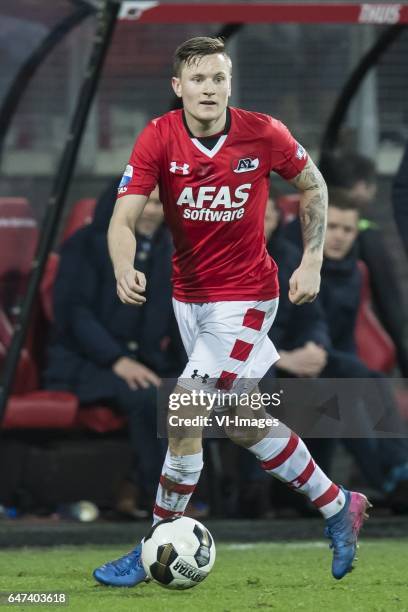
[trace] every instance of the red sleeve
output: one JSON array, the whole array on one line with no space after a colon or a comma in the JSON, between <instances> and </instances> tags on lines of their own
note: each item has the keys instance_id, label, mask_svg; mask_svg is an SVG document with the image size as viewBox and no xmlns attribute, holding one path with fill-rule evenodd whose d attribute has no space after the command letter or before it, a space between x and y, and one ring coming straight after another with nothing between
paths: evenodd
<instances>
[{"instance_id":1,"label":"red sleeve","mask_svg":"<svg viewBox=\"0 0 408 612\"><path fill-rule=\"evenodd\" d=\"M304 148L297 142L284 124L274 118L270 117L271 122L270 127L271 128L268 132L269 137L269 145L271 157L270 171L276 172L284 179L289 180L298 175L304 168L308 160L308 156Z\"/></svg>"},{"instance_id":2,"label":"red sleeve","mask_svg":"<svg viewBox=\"0 0 408 612\"><path fill-rule=\"evenodd\" d=\"M159 179L159 172L161 152L160 144L162 140L158 132L154 119L146 126L137 139L134 146L128 163L118 188L118 198L131 194L144 195L149 196L157 184Z\"/></svg>"}]
</instances>

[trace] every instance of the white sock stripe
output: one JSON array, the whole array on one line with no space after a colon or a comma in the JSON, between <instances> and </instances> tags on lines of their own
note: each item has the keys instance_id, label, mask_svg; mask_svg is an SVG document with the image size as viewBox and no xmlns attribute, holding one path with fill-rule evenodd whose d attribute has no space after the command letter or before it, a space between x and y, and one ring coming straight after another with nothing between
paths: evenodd
<instances>
[{"instance_id":1,"label":"white sock stripe","mask_svg":"<svg viewBox=\"0 0 408 612\"><path fill-rule=\"evenodd\" d=\"M339 493L335 499L331 502L323 506L319 509L325 519L327 519L336 514L341 510L344 505L345 501L345 497L343 491L339 488Z\"/></svg>"},{"instance_id":2,"label":"white sock stripe","mask_svg":"<svg viewBox=\"0 0 408 612\"><path fill-rule=\"evenodd\" d=\"M178 456L170 454L170 450L168 448L165 459L165 464L168 469L182 474L201 472L203 465L203 452L195 453L196 454Z\"/></svg>"},{"instance_id":3,"label":"white sock stripe","mask_svg":"<svg viewBox=\"0 0 408 612\"><path fill-rule=\"evenodd\" d=\"M309 452L301 439L299 439L298 445L296 449L294 454L300 451L299 450L303 451L296 457L297 463L298 472L292 480L294 480L300 476L304 471L310 462L311 456ZM304 452L305 450L306 448L306 452Z\"/></svg>"},{"instance_id":4,"label":"white sock stripe","mask_svg":"<svg viewBox=\"0 0 408 612\"><path fill-rule=\"evenodd\" d=\"M313 491L313 499L316 499L326 491L331 482L329 479L325 479L321 480L321 469L319 473L319 467L316 465L314 470L307 482L301 487L296 489L300 493L306 494L310 491Z\"/></svg>"},{"instance_id":5,"label":"white sock stripe","mask_svg":"<svg viewBox=\"0 0 408 612\"><path fill-rule=\"evenodd\" d=\"M162 476L174 482L173 486L169 482L169 488L165 487L159 481L156 498L156 506L168 512L182 514L186 508L195 486L199 480L203 463L202 459L203 455L202 451L191 455L178 456L172 455L168 449L162 471ZM158 515L153 513L153 520L154 524L162 518ZM191 486L191 492L183 492L183 485ZM179 488L178 492L175 488Z\"/></svg>"},{"instance_id":6,"label":"white sock stripe","mask_svg":"<svg viewBox=\"0 0 408 612\"><path fill-rule=\"evenodd\" d=\"M299 484L299 479L301 475L303 472L300 473L296 478L291 481L292 486L299 492L302 493L302 489L306 488L306 487L310 486L310 481L314 473L316 466L316 465L312 458L312 466L310 474L307 478L307 479L300 487Z\"/></svg>"},{"instance_id":7,"label":"white sock stripe","mask_svg":"<svg viewBox=\"0 0 408 612\"><path fill-rule=\"evenodd\" d=\"M184 510L192 494L181 494L174 492L169 493L168 491L164 492L163 487L159 484L156 503L161 507L166 510L173 512L179 512Z\"/></svg>"},{"instance_id":8,"label":"white sock stripe","mask_svg":"<svg viewBox=\"0 0 408 612\"><path fill-rule=\"evenodd\" d=\"M321 469L313 460L308 449L302 440L298 439L297 445L294 451L288 456L288 452L283 453L282 457L287 457L284 461L277 466L266 471L275 477L289 484L293 483L294 490L307 496L312 502L326 493L333 483ZM283 451L288 444L290 436L287 438L264 438L259 442L248 449L255 454L260 461L266 463L270 460L272 465L274 464L273 459ZM340 489L336 499L319 508L319 510L324 517L328 518L336 513L343 507L345 498L343 493ZM307 478L307 481L299 487L295 481L301 477L305 471L303 478ZM277 443L279 439L279 447Z\"/></svg>"},{"instance_id":9,"label":"white sock stripe","mask_svg":"<svg viewBox=\"0 0 408 612\"><path fill-rule=\"evenodd\" d=\"M280 465L277 467L266 471L269 473L280 478L286 482L290 482L294 480L303 472L311 457L307 448L300 438L296 448L292 454Z\"/></svg>"},{"instance_id":10,"label":"white sock stripe","mask_svg":"<svg viewBox=\"0 0 408 612\"><path fill-rule=\"evenodd\" d=\"M287 437L266 437L262 439L254 445L253 445L247 449L255 455L259 461L266 461L273 458L281 452L285 447L289 441L291 432L286 428L288 432Z\"/></svg>"},{"instance_id":11,"label":"white sock stripe","mask_svg":"<svg viewBox=\"0 0 408 612\"><path fill-rule=\"evenodd\" d=\"M328 490L332 483L331 479L326 476L319 466L316 465L315 469L311 477L303 489L309 486L310 490L313 490L313 495L311 498L311 502L318 498L322 495Z\"/></svg>"},{"instance_id":12,"label":"white sock stripe","mask_svg":"<svg viewBox=\"0 0 408 612\"><path fill-rule=\"evenodd\" d=\"M193 485L197 483L201 474L201 470L191 473L179 472L181 471L170 469L165 463L163 467L162 475L167 477L175 482L179 482L186 485ZM179 479L182 475L182 480Z\"/></svg>"}]
</instances>

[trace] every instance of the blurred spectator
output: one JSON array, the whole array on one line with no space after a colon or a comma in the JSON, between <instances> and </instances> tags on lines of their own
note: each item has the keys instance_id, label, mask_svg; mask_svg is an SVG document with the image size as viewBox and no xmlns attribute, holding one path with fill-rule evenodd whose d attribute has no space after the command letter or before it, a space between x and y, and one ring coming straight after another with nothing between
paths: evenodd
<instances>
[{"instance_id":1,"label":"blurred spectator","mask_svg":"<svg viewBox=\"0 0 408 612\"><path fill-rule=\"evenodd\" d=\"M377 180L374 162L366 157L356 153L339 154L325 153L321 157L320 168L329 188L329 195L331 199L338 197L343 199L348 197L359 205L360 213L358 243L358 257L364 261L368 267L374 307L383 326L392 339L396 348L399 369L404 377L408 377L408 348L407 344L408 330L408 322L400 282L397 276L391 255L384 242L382 233L377 224L370 219L370 208L377 192ZM296 220L289 224L285 231L285 235L297 244L301 244L300 223Z\"/></svg>"},{"instance_id":2,"label":"blurred spectator","mask_svg":"<svg viewBox=\"0 0 408 612\"><path fill-rule=\"evenodd\" d=\"M406 252L408 256L408 145L407 143L405 150L399 169L393 183L392 194L392 201L395 221L405 248Z\"/></svg>"},{"instance_id":3,"label":"blurred spectator","mask_svg":"<svg viewBox=\"0 0 408 612\"><path fill-rule=\"evenodd\" d=\"M151 195L136 228L137 242L136 267L145 273L147 279L146 304L139 308L122 304L116 294L116 286L108 251L106 234L116 197L117 180L103 194L97 204L93 222L75 233L62 246L60 263L54 290L54 304L55 320L45 379L46 389L67 389L76 394L83 405L99 403L120 410L128 416L130 440L135 461L134 493L134 511L137 515L137 488L148 504L155 494L155 484L160 476L165 447L157 438L156 417L156 395L163 376L178 375L184 358L173 315L171 300L171 242L167 230L162 223L163 213L157 188ZM125 487L121 504L131 512L132 504L128 494L129 487Z\"/></svg>"},{"instance_id":4,"label":"blurred spectator","mask_svg":"<svg viewBox=\"0 0 408 612\"><path fill-rule=\"evenodd\" d=\"M276 207L270 198L265 219L265 231L268 250L279 265L280 299L279 311L269 334L282 357L276 364L277 376L344 378L367 378L378 379L382 382L375 388L382 393L394 426L401 432L405 427L400 419L389 386L384 384L381 374L371 371L358 359L355 351L354 330L360 297L361 276L357 263L355 242L358 234L358 210L343 193L343 201L339 198L335 206L330 206L320 296L315 302L297 307L288 300L289 279L301 259L301 251L285 238ZM389 505L401 511L408 511L408 442L404 439L372 438L373 425L367 412L366 419L363 408L359 408L368 427L368 438L343 439L342 442L353 456L370 485L387 496ZM261 512L266 509L259 500L255 505L253 499L265 498L265 490L269 485L247 456L241 456L243 481L241 506L247 514ZM330 472L331 462L336 441L331 439L310 439L305 441L324 470ZM294 505L302 512L307 511L307 505L302 497L294 495L289 504ZM279 490L279 496L287 497L287 493Z\"/></svg>"}]
</instances>

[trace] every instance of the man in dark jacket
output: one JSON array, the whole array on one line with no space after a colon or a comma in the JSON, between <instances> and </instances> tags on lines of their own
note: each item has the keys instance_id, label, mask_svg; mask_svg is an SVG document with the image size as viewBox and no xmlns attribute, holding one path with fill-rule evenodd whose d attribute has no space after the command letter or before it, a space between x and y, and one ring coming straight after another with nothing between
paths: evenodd
<instances>
[{"instance_id":1,"label":"man in dark jacket","mask_svg":"<svg viewBox=\"0 0 408 612\"><path fill-rule=\"evenodd\" d=\"M46 387L50 389L67 389L76 394L82 404L103 403L119 410L128 416L130 438L135 460L138 483L150 498L156 492L150 487L160 475L165 450L157 435L156 420L157 388L161 383L161 377L178 375L184 356L173 315L171 301L171 243L167 229L162 225L163 213L157 190L153 192L136 229L138 239L137 268L145 273L148 279L148 293L150 297L142 308L136 309L122 303L116 295L116 286L108 251L106 233L116 197L117 180L104 193L98 201L93 222L75 233L62 246L60 263L54 290L54 306L55 320L45 379Z\"/></svg>"},{"instance_id":2,"label":"man in dark jacket","mask_svg":"<svg viewBox=\"0 0 408 612\"><path fill-rule=\"evenodd\" d=\"M408 377L408 321L401 288L401 283L396 273L391 254L384 240L378 224L372 220L372 212L373 202L377 192L377 178L375 165L372 160L361 154L348 152L347 154L323 153L319 166L330 190L341 190L347 196L358 203L361 215L359 220L358 251L359 258L363 260L369 269L371 290L375 309L382 324L394 342L397 352L398 365L404 377ZM402 193L400 178L395 182L394 205L401 211L401 206L396 203L403 200L395 194ZM398 176L403 177L404 167L403 163ZM407 156L405 170L408 165L408 154ZM403 221L402 213L398 219ZM398 229L402 231L402 222ZM407 212L404 217L408 219Z\"/></svg>"},{"instance_id":3,"label":"man in dark jacket","mask_svg":"<svg viewBox=\"0 0 408 612\"><path fill-rule=\"evenodd\" d=\"M367 266L370 274L370 285L375 309L382 324L392 339L396 349L399 369L404 377L408 377L408 321L402 293L400 280L396 273L392 258L377 224L371 218L371 210L377 191L377 179L375 166L372 160L357 153L349 153L345 154L326 152L321 157L319 166L328 186L330 194L334 197L348 197L359 204L359 208L362 216L359 220L359 230L357 245L359 258L363 260ZM403 199L403 163L396 181L394 191L394 206L400 210ZM297 244L301 244L300 225L296 219L285 228L285 235ZM401 212L401 223L404 217ZM408 165L408 153L406 159Z\"/></svg>"}]
</instances>

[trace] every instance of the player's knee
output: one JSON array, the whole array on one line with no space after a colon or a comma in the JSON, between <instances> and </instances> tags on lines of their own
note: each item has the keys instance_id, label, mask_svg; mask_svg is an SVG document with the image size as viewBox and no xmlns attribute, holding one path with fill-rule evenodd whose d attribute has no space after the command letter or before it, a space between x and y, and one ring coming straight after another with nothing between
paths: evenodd
<instances>
[{"instance_id":1,"label":"player's knee","mask_svg":"<svg viewBox=\"0 0 408 612\"><path fill-rule=\"evenodd\" d=\"M169 437L169 447L171 454L179 456L195 454L201 452L202 448L202 442L201 438L189 438L177 437L173 438Z\"/></svg>"}]
</instances>

